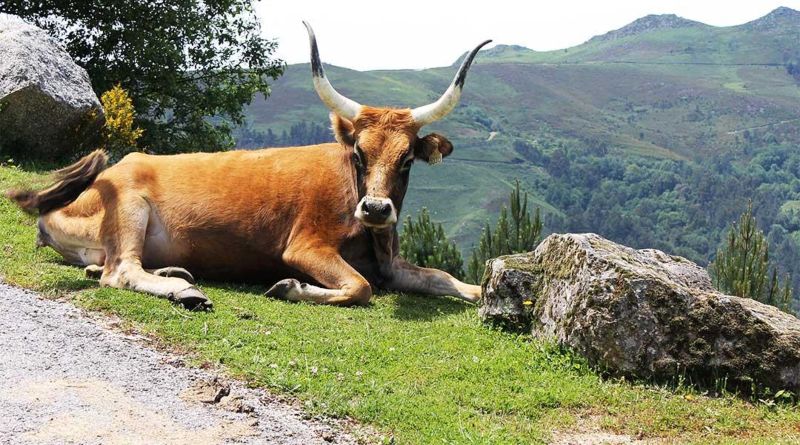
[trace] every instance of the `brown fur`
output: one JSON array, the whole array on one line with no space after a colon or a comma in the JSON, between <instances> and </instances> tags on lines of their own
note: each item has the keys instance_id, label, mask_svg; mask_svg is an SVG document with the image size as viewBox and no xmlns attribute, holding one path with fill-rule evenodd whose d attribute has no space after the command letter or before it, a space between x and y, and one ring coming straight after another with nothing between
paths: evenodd
<instances>
[{"instance_id":1,"label":"brown fur","mask_svg":"<svg viewBox=\"0 0 800 445\"><path fill-rule=\"evenodd\" d=\"M108 158L104 150L96 150L73 164L53 173L54 179L54 184L44 190L38 192L31 190L11 190L6 193L7 197L14 201L26 212L44 214L67 205L73 201L85 190L106 167Z\"/></svg>"},{"instance_id":2,"label":"brown fur","mask_svg":"<svg viewBox=\"0 0 800 445\"><path fill-rule=\"evenodd\" d=\"M157 275L146 270L182 267L197 275L218 279L253 280L265 283L280 281L267 293L271 296L333 304L367 303L373 286L425 292L426 288L474 301L479 292L475 286L465 285L444 272L419 268L397 260L397 234L394 228L371 232L353 213L364 193L391 198L399 211L408 185L407 161L438 147L451 146L442 136L417 138L418 128L408 111L365 107L353 122L334 116L332 122L338 143L264 150L155 156L135 153L104 171L106 156L99 151L58 172L59 183L39 193L20 192L11 196L22 208L40 210L41 238L72 262L102 269L101 284L134 289L194 304L206 298L190 283L174 276ZM358 172L353 160L355 143L366 158L366 170Z\"/></svg>"}]
</instances>

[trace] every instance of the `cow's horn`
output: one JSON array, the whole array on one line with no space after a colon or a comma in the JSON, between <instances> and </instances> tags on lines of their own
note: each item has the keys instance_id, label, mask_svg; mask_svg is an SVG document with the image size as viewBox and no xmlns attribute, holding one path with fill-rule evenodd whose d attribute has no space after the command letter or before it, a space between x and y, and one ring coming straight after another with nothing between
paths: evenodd
<instances>
[{"instance_id":1,"label":"cow's horn","mask_svg":"<svg viewBox=\"0 0 800 445\"><path fill-rule=\"evenodd\" d=\"M303 21L308 33L311 50L311 62L312 74L314 86L319 96L329 109L338 115L349 120L353 120L357 116L361 109L361 105L337 92L332 86L326 77L320 60L318 48L314 32L310 25L307 22Z\"/></svg>"},{"instance_id":2,"label":"cow's horn","mask_svg":"<svg viewBox=\"0 0 800 445\"><path fill-rule=\"evenodd\" d=\"M435 102L412 110L412 115L416 123L421 126L429 124L442 118L452 111L458 103L468 71L478 51L485 45L491 42L491 40L487 40L480 44L468 54L462 63L452 83L442 96Z\"/></svg>"}]
</instances>

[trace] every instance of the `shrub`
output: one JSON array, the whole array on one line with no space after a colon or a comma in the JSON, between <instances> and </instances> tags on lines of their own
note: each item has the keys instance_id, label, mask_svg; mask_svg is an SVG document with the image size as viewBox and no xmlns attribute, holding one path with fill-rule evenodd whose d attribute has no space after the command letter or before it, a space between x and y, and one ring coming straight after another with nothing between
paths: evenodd
<instances>
[{"instance_id":1,"label":"shrub","mask_svg":"<svg viewBox=\"0 0 800 445\"><path fill-rule=\"evenodd\" d=\"M132 101L127 92L118 85L109 90L101 95L101 102L105 111L105 123L102 130L104 143L106 149L112 157L118 158L136 149L137 141L144 131L134 127L134 109Z\"/></svg>"},{"instance_id":2,"label":"shrub","mask_svg":"<svg viewBox=\"0 0 800 445\"><path fill-rule=\"evenodd\" d=\"M709 265L709 271L713 278L715 286L721 291L736 296L750 298L778 307L789 312L792 293L791 282L787 278L783 284L779 283L777 269L772 266L770 274L769 246L764 234L758 227L752 212L751 202L740 218L728 231L725 245L718 250L715 260Z\"/></svg>"},{"instance_id":3,"label":"shrub","mask_svg":"<svg viewBox=\"0 0 800 445\"><path fill-rule=\"evenodd\" d=\"M424 207L419 214L416 222L412 221L411 217L407 216L403 226L403 230L400 236L400 254L408 261L418 266L436 268L448 272L458 279L463 279L463 262L461 254L455 243L447 239L441 224L436 224L431 221L428 210Z\"/></svg>"},{"instance_id":4,"label":"shrub","mask_svg":"<svg viewBox=\"0 0 800 445\"><path fill-rule=\"evenodd\" d=\"M531 251L539 244L542 228L539 209L537 208L532 217L528 209L528 193L521 194L519 181L516 181L515 189L511 193L509 197L510 217L508 209L503 205L494 231L488 223L482 232L478 246L473 249L467 268L467 281L477 284L481 281L487 261L498 256Z\"/></svg>"}]
</instances>

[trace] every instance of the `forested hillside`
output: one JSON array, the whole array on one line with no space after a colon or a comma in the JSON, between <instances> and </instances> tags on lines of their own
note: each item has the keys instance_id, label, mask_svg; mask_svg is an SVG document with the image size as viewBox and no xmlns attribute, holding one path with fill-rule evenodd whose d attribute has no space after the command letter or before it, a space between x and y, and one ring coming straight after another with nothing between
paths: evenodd
<instances>
[{"instance_id":1,"label":"forested hillside","mask_svg":"<svg viewBox=\"0 0 800 445\"><path fill-rule=\"evenodd\" d=\"M774 257L786 272L794 274L795 289L800 289L800 274L793 271L800 252L800 32L800 12L781 7L762 18L734 27L715 27L669 15L648 16L575 47L541 53L517 46L498 46L481 53L469 77L461 105L447 119L422 131L439 131L454 141L455 153L440 166L416 165L404 209L407 213L425 206L464 250L474 244L485 221L494 218L518 177L542 211L546 232L591 231L634 247L655 247L705 264L712 258L728 225L743 211L750 199L761 228L768 233ZM309 65L292 65L275 85L270 100L254 102L249 109L249 127L240 131L241 146L288 145L317 142L331 136L320 129L327 125L327 112L312 89ZM453 66L434 69L360 72L330 66L327 73L336 88L359 102L373 105L416 106L435 100L451 81L458 60ZM320 40L323 60L326 46L336 44L334 35ZM475 42L464 42L465 50ZM475 36L476 42L488 36Z\"/></svg>"}]
</instances>

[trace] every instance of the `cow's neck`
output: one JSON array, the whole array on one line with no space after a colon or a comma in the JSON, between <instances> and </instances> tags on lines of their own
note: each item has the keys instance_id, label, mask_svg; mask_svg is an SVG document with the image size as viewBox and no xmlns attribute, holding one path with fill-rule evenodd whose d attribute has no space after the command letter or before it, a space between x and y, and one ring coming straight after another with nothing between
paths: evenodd
<instances>
[{"instance_id":1,"label":"cow's neck","mask_svg":"<svg viewBox=\"0 0 800 445\"><path fill-rule=\"evenodd\" d=\"M389 279L392 275L392 265L394 257L396 254L398 244L395 224L392 227L384 229L368 229L372 240L373 249L379 268L382 279Z\"/></svg>"}]
</instances>

